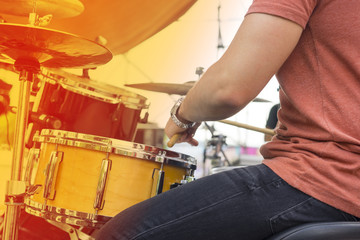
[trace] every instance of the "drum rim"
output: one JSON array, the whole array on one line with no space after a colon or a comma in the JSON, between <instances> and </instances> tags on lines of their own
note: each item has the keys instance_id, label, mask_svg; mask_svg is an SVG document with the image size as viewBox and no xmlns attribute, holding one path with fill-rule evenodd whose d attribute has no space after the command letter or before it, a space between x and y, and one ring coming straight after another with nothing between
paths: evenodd
<instances>
[{"instance_id":1,"label":"drum rim","mask_svg":"<svg viewBox=\"0 0 360 240\"><path fill-rule=\"evenodd\" d=\"M194 157L181 153L143 144L105 137L83 133L61 130L47 129L43 129L40 134L35 134L33 140L34 142L58 144L68 146L76 147L119 155L131 157L158 162L189 169L196 170L197 161Z\"/></svg>"},{"instance_id":2,"label":"drum rim","mask_svg":"<svg viewBox=\"0 0 360 240\"><path fill-rule=\"evenodd\" d=\"M147 98L143 96L129 91L125 89L114 86L91 79L86 79L79 76L73 75L80 79L79 81L63 76L51 71L51 68L44 71L44 70L40 73L43 77L46 82L50 80L61 85L65 89L72 92L88 97L105 102L116 104L121 103L130 108L141 109L146 109L150 106L146 102ZM111 92L106 90L111 89ZM105 90L104 85L106 88Z\"/></svg>"},{"instance_id":3,"label":"drum rim","mask_svg":"<svg viewBox=\"0 0 360 240\"><path fill-rule=\"evenodd\" d=\"M82 211L71 210L59 207L48 205L43 204L33 200L26 196L24 201L25 205L25 211L30 214L36 216L59 222L78 226L82 226L96 228L103 226L103 225L113 217L110 216L106 216L93 213L81 212Z\"/></svg>"}]
</instances>

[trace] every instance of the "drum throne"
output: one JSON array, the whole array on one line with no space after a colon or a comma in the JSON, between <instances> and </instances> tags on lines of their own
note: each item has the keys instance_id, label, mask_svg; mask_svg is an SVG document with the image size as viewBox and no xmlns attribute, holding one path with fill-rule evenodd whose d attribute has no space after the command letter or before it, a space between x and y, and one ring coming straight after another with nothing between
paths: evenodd
<instances>
[{"instance_id":1,"label":"drum throne","mask_svg":"<svg viewBox=\"0 0 360 240\"><path fill-rule=\"evenodd\" d=\"M273 236L265 240L360 240L360 222L328 222L326 223L313 223L305 224L295 227L288 229Z\"/></svg>"}]
</instances>

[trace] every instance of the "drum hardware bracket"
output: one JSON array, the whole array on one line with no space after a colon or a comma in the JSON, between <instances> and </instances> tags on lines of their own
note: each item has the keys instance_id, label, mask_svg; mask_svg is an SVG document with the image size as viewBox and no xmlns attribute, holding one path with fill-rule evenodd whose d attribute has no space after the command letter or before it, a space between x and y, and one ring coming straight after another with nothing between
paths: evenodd
<instances>
[{"instance_id":1,"label":"drum hardware bracket","mask_svg":"<svg viewBox=\"0 0 360 240\"><path fill-rule=\"evenodd\" d=\"M195 177L191 176L186 176L184 182L185 180L187 184L188 183L194 181L195 181Z\"/></svg>"},{"instance_id":2,"label":"drum hardware bracket","mask_svg":"<svg viewBox=\"0 0 360 240\"><path fill-rule=\"evenodd\" d=\"M28 14L30 15L29 16L28 21L30 25L34 26L38 26L43 27L48 25L52 19L53 15L52 14L48 14L42 17L40 17L37 13L33 12Z\"/></svg>"},{"instance_id":3,"label":"drum hardware bracket","mask_svg":"<svg viewBox=\"0 0 360 240\"><path fill-rule=\"evenodd\" d=\"M26 182L24 181L10 180L7 182L7 186L5 200L5 205L24 205L24 198L26 194Z\"/></svg>"},{"instance_id":4,"label":"drum hardware bracket","mask_svg":"<svg viewBox=\"0 0 360 240\"><path fill-rule=\"evenodd\" d=\"M95 240L94 238L90 236L67 224L63 223L56 222L51 220L48 220L46 221L58 228L68 233L70 238L70 240Z\"/></svg>"},{"instance_id":5,"label":"drum hardware bracket","mask_svg":"<svg viewBox=\"0 0 360 240\"><path fill-rule=\"evenodd\" d=\"M29 195L33 195L39 192L42 187L42 185L38 184L36 185L32 185L28 186L27 191L26 189L26 194Z\"/></svg>"},{"instance_id":6,"label":"drum hardware bracket","mask_svg":"<svg viewBox=\"0 0 360 240\"><path fill-rule=\"evenodd\" d=\"M170 189L176 188L176 187L186 184L195 180L195 178L191 176L186 176L185 179L181 180L180 183L176 182L170 185Z\"/></svg>"},{"instance_id":7,"label":"drum hardware bracket","mask_svg":"<svg viewBox=\"0 0 360 240\"><path fill-rule=\"evenodd\" d=\"M107 153L107 157L104 159L102 161L100 172L100 177L99 175L98 183L96 191L96 194L93 207L94 207L95 211L95 215L97 215L99 210L102 210L105 204L104 196L105 192L105 189L107 181L108 176L112 166L112 162L109 158L109 153Z\"/></svg>"},{"instance_id":8,"label":"drum hardware bracket","mask_svg":"<svg viewBox=\"0 0 360 240\"><path fill-rule=\"evenodd\" d=\"M166 151L160 151L159 153L155 158L155 162L162 163L161 168L162 170L163 164L165 160Z\"/></svg>"}]
</instances>

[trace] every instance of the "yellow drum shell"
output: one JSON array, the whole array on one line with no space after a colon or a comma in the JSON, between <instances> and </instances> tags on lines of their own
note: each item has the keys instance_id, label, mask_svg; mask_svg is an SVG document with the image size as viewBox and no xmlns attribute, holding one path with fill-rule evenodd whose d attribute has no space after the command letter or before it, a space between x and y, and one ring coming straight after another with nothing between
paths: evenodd
<instances>
[{"instance_id":1,"label":"yellow drum shell","mask_svg":"<svg viewBox=\"0 0 360 240\"><path fill-rule=\"evenodd\" d=\"M145 150L141 150L139 155L139 148L127 151L113 151L124 143L129 144L129 142L115 140L117 145L109 152L76 146L70 146L66 144L55 143L51 141L42 141L38 161L38 165L33 184L42 186L30 198L31 201L40 204L42 209L46 205L73 211L95 214L94 204L100 173L101 166L103 159L111 159L111 168L107 177L102 209L98 210L97 215L112 217L121 211L139 202L156 195L156 189L159 179L159 173L161 166L164 173L163 188L163 192L170 189L171 184L180 183L191 173L196 166L192 163L187 164L186 160L180 159L179 160L173 159L171 161L179 164L170 164L166 160L166 150L160 150L161 154L160 158L144 157ZM45 174L47 166L53 152L63 153L62 159L58 166L57 174L54 178L52 199L47 199L43 196L45 179ZM155 159L165 160L163 164ZM99 144L90 142L89 145L94 145ZM134 144L143 148L147 148L138 144ZM57 131L55 132L68 133L64 131Z\"/></svg>"}]
</instances>

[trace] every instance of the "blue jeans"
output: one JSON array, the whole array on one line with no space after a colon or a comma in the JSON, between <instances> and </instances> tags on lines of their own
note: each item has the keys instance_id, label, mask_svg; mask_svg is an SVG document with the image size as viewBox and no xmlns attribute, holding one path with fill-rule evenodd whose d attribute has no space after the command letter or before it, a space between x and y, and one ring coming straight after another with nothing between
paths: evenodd
<instances>
[{"instance_id":1,"label":"blue jeans","mask_svg":"<svg viewBox=\"0 0 360 240\"><path fill-rule=\"evenodd\" d=\"M101 240L119 239L126 240L189 240L193 239L220 240L253 240L260 240L291 227L304 223L315 222L340 221L358 221L359 219L319 201L305 194L290 186L265 165L260 165L235 169L208 176L168 191L133 206L123 211L107 223L100 231L96 239Z\"/></svg>"}]
</instances>

